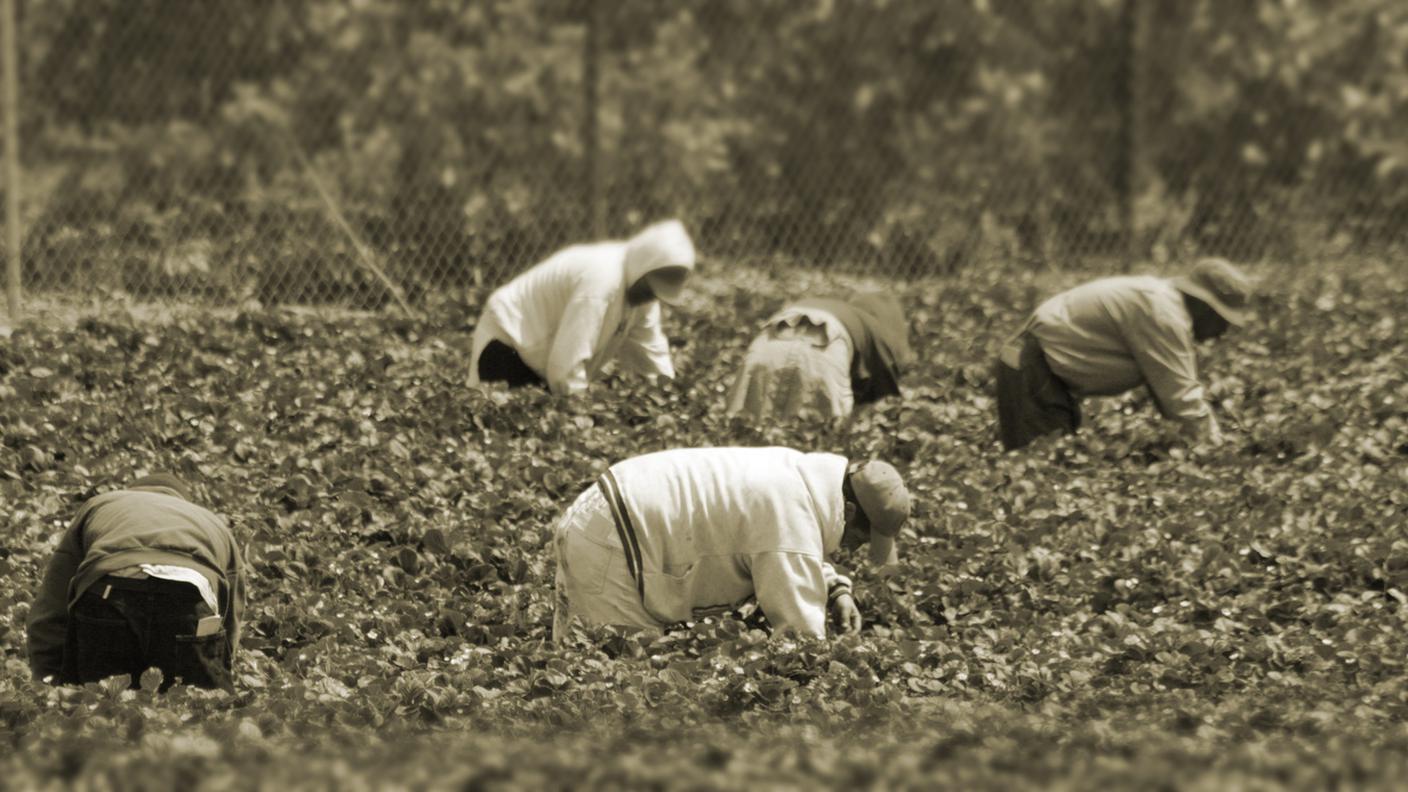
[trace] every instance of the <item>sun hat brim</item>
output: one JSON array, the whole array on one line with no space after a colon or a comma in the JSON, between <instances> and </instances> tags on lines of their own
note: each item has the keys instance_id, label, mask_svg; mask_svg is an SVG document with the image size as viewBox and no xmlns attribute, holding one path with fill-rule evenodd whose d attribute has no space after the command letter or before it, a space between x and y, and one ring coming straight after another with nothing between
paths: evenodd
<instances>
[{"instance_id":1,"label":"sun hat brim","mask_svg":"<svg viewBox=\"0 0 1408 792\"><path fill-rule=\"evenodd\" d=\"M898 551L896 539L873 531L869 540L869 556L871 563L880 566L898 563Z\"/></svg>"},{"instance_id":2,"label":"sun hat brim","mask_svg":"<svg viewBox=\"0 0 1408 792\"><path fill-rule=\"evenodd\" d=\"M1209 305L1216 313L1231 324L1240 327L1245 325L1248 321L1249 317L1246 311L1235 309L1229 306L1210 290L1195 282L1187 276L1177 276L1172 279L1172 283L1180 292L1194 297Z\"/></svg>"}]
</instances>

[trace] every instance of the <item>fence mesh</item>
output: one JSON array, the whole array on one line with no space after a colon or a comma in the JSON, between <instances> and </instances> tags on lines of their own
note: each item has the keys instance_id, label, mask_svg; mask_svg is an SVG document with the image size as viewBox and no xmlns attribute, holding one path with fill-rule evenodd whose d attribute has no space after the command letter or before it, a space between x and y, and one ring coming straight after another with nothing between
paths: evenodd
<instances>
[{"instance_id":1,"label":"fence mesh","mask_svg":"<svg viewBox=\"0 0 1408 792\"><path fill-rule=\"evenodd\" d=\"M1051 267L1094 256L1173 258L1197 252L1275 261L1399 251L1408 200L1408 7L1397 0L673 0L244 0L29 0L19 4L25 289L109 289L225 300L332 302L374 306L498 282L570 240L624 235L664 215L683 217L707 258L856 269L898 276L939 274L999 260Z\"/></svg>"}]
</instances>

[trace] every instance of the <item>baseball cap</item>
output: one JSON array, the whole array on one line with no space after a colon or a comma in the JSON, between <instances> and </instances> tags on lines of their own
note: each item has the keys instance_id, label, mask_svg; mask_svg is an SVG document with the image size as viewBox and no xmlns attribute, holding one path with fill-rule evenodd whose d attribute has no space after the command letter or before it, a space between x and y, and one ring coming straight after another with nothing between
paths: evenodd
<instances>
[{"instance_id":1,"label":"baseball cap","mask_svg":"<svg viewBox=\"0 0 1408 792\"><path fill-rule=\"evenodd\" d=\"M911 507L909 494L898 471L887 463L873 460L866 462L851 473L850 480L858 504L871 526L869 555L872 562L879 565L898 562L898 555L895 541L902 526L909 516Z\"/></svg>"},{"instance_id":2,"label":"baseball cap","mask_svg":"<svg viewBox=\"0 0 1408 792\"><path fill-rule=\"evenodd\" d=\"M1224 259L1211 257L1198 260L1190 272L1172 279L1173 285L1180 291L1204 302L1229 323L1236 326L1243 326L1248 320L1247 308L1255 284L1242 270Z\"/></svg>"}]
</instances>

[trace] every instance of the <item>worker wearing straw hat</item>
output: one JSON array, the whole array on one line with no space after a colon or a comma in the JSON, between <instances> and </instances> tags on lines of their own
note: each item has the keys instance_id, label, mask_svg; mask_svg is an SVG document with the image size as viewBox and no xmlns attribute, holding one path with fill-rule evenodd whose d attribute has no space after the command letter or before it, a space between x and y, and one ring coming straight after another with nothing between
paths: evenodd
<instances>
[{"instance_id":1,"label":"worker wearing straw hat","mask_svg":"<svg viewBox=\"0 0 1408 792\"><path fill-rule=\"evenodd\" d=\"M1167 279L1153 276L1126 276L1098 279L1045 300L1003 348L995 368L1000 439L1007 450L1019 448L1050 432L1075 432L1081 424L1080 401L1085 396L1115 395L1146 384L1162 415L1180 422L1194 440L1218 443L1222 434L1196 371L1195 342L1221 337L1229 327L1246 324L1253 283L1239 268L1220 258L1203 258L1185 275Z\"/></svg>"}]
</instances>

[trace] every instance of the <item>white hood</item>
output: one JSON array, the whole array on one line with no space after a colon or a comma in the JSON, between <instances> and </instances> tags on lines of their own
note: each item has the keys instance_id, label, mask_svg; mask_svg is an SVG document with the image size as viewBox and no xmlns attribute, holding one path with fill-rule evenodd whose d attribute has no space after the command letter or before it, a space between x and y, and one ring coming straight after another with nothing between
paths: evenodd
<instances>
[{"instance_id":1,"label":"white hood","mask_svg":"<svg viewBox=\"0 0 1408 792\"><path fill-rule=\"evenodd\" d=\"M692 241L681 222L677 220L667 220L649 226L627 241L624 262L624 282L628 288L653 271L669 267L681 267L692 272L695 266L696 255ZM667 300L678 295L656 295Z\"/></svg>"}]
</instances>

